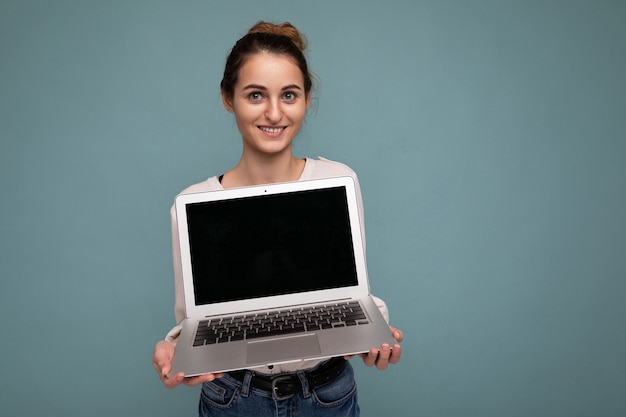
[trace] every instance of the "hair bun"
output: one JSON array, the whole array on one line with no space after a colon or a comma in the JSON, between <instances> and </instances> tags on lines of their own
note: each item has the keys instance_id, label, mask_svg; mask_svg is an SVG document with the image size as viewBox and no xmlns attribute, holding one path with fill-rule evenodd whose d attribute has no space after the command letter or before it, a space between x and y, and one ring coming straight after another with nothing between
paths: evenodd
<instances>
[{"instance_id":1,"label":"hair bun","mask_svg":"<svg viewBox=\"0 0 626 417\"><path fill-rule=\"evenodd\" d=\"M285 36L291 39L292 42L299 48L301 52L305 51L307 46L306 39L291 23L287 22L278 25L270 22L261 21L251 27L248 33L266 33Z\"/></svg>"}]
</instances>

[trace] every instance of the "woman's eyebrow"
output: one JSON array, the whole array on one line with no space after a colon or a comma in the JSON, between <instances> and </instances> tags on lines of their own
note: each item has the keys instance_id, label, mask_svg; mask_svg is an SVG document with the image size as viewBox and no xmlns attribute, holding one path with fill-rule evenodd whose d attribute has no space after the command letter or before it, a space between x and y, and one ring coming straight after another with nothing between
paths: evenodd
<instances>
[{"instance_id":1,"label":"woman's eyebrow","mask_svg":"<svg viewBox=\"0 0 626 417\"><path fill-rule=\"evenodd\" d=\"M296 84L293 84L286 86L282 88L283 92L285 90L289 90L294 89L303 90L301 89L303 88Z\"/></svg>"},{"instance_id":2,"label":"woman's eyebrow","mask_svg":"<svg viewBox=\"0 0 626 417\"><path fill-rule=\"evenodd\" d=\"M262 90L267 90L267 88L261 85L254 84L250 84L244 87L243 86L243 90L251 89Z\"/></svg>"}]
</instances>

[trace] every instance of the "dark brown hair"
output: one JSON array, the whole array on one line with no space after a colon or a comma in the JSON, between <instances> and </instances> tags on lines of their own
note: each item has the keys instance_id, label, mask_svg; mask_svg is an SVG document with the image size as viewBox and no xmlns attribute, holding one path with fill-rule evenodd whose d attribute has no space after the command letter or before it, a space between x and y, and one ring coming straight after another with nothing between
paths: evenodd
<instances>
[{"instance_id":1,"label":"dark brown hair","mask_svg":"<svg viewBox=\"0 0 626 417\"><path fill-rule=\"evenodd\" d=\"M304 80L304 91L308 97L313 84L304 53L306 46L306 39L294 26L287 22L278 25L261 21L252 27L245 36L238 41L232 49L227 59L222 80L220 85L222 93L226 98L233 98L234 89L241 68L245 63L248 57L257 53L266 52L279 55L285 55L293 59L300 69Z\"/></svg>"}]
</instances>

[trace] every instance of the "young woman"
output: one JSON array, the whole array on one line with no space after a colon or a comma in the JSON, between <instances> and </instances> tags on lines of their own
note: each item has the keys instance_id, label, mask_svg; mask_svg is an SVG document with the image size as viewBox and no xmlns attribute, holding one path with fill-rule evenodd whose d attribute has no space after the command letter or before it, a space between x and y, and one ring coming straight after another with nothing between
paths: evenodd
<instances>
[{"instance_id":1,"label":"young woman","mask_svg":"<svg viewBox=\"0 0 626 417\"><path fill-rule=\"evenodd\" d=\"M296 158L292 152L292 143L300 129L311 101L312 80L304 54L305 46L304 39L295 27L288 23L277 25L261 21L236 43L228 57L221 86L222 101L226 110L233 113L243 141L242 155L237 165L222 175L214 177L185 189L185 193L280 182L349 175L356 179L355 173L345 165L324 159ZM177 326L168 333L166 339L157 343L154 351L153 364L162 382L170 389L182 383L190 386L203 384L199 410L201 416L266 416L287 415L312 416L358 416L359 412L352 368L346 358L336 358L326 361L308 361L265 368L260 370L210 374L187 378L181 373L168 378L180 327ZM366 365L384 369L400 360L402 331L391 327L393 336L399 342L392 346L384 344L361 356ZM297 394L287 399L277 399L268 388L276 375L290 379L298 387ZM179 256L174 250L174 261L176 292L175 316L178 323L184 318L184 302L182 298L182 276ZM331 380L322 383L308 382L319 380L316 375L332 375ZM380 310L388 318L386 306L382 300L376 299ZM172 215L172 227L176 230L176 218ZM362 206L359 189L360 211Z\"/></svg>"}]
</instances>

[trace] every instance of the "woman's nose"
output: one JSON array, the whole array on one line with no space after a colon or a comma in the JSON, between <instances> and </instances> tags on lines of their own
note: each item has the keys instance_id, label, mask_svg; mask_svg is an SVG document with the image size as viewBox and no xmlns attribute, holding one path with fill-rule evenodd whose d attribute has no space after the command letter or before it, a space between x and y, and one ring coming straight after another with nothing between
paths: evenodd
<instances>
[{"instance_id":1,"label":"woman's nose","mask_svg":"<svg viewBox=\"0 0 626 417\"><path fill-rule=\"evenodd\" d=\"M270 122L274 123L278 123L282 117L282 110L278 101L270 100L267 105L265 113L265 118Z\"/></svg>"}]
</instances>

